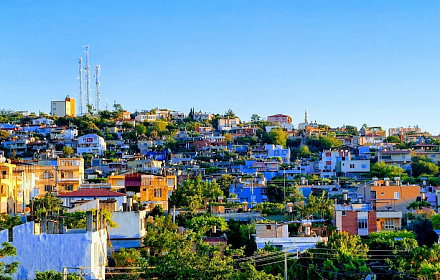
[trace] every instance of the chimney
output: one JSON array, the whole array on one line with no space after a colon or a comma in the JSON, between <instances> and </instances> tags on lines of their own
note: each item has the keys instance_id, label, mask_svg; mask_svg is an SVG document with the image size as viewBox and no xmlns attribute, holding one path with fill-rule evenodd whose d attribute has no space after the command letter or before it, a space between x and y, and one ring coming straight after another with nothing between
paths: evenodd
<instances>
[{"instance_id":1,"label":"chimney","mask_svg":"<svg viewBox=\"0 0 440 280\"><path fill-rule=\"evenodd\" d=\"M218 202L221 203L223 203L223 197L219 196L218 198Z\"/></svg>"},{"instance_id":2,"label":"chimney","mask_svg":"<svg viewBox=\"0 0 440 280\"><path fill-rule=\"evenodd\" d=\"M348 201L348 190L343 190L343 198L344 202L347 201Z\"/></svg>"},{"instance_id":3,"label":"chimney","mask_svg":"<svg viewBox=\"0 0 440 280\"><path fill-rule=\"evenodd\" d=\"M390 178L384 178L385 186L389 186L390 184Z\"/></svg>"},{"instance_id":4,"label":"chimney","mask_svg":"<svg viewBox=\"0 0 440 280\"><path fill-rule=\"evenodd\" d=\"M373 184L374 186L378 186L378 179L379 178L375 177L373 179Z\"/></svg>"},{"instance_id":5,"label":"chimney","mask_svg":"<svg viewBox=\"0 0 440 280\"><path fill-rule=\"evenodd\" d=\"M394 181L395 181L397 186L400 186L401 185L400 178L401 177L394 177Z\"/></svg>"}]
</instances>

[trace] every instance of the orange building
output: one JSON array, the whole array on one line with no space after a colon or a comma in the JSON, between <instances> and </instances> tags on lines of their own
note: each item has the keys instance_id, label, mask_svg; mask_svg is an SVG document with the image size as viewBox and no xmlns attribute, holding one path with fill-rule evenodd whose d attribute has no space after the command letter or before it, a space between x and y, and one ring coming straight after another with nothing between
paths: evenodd
<instances>
[{"instance_id":1,"label":"orange building","mask_svg":"<svg viewBox=\"0 0 440 280\"><path fill-rule=\"evenodd\" d=\"M41 197L48 193L57 193L57 194L79 190L78 189L84 178L84 158L53 158L39 161L35 168L36 177L38 177L39 195Z\"/></svg>"},{"instance_id":2,"label":"orange building","mask_svg":"<svg viewBox=\"0 0 440 280\"><path fill-rule=\"evenodd\" d=\"M399 179L392 183L387 177L383 180L375 180L372 185L368 184L363 186L358 187L357 196L362 196L366 202L371 202L373 210L378 211L385 211L387 210L400 211L405 215L407 212L407 208L411 202L416 201L420 194L420 186L416 185L402 185Z\"/></svg>"},{"instance_id":3,"label":"orange building","mask_svg":"<svg viewBox=\"0 0 440 280\"><path fill-rule=\"evenodd\" d=\"M140 201L147 204L146 210L150 211L157 205L161 205L164 210L168 210L168 199L171 193L176 189L176 185L177 179L175 175L169 176L141 175L141 184L140 191L141 189Z\"/></svg>"}]
</instances>

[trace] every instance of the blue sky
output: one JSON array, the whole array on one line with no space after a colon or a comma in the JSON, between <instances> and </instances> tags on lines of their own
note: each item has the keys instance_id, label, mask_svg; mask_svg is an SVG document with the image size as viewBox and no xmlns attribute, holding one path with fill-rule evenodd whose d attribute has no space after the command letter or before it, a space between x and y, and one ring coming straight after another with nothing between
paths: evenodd
<instances>
[{"instance_id":1,"label":"blue sky","mask_svg":"<svg viewBox=\"0 0 440 280\"><path fill-rule=\"evenodd\" d=\"M90 65L101 64L101 77L102 107L108 98L110 107L115 100L130 111L159 107L189 112L190 107L207 112L222 113L230 108L246 121L254 113L264 116L279 113L292 115L295 125L303 120L305 107L309 112L309 119L335 126L350 124L359 127L364 124L387 127L418 125L434 134L439 134L440 72L440 1L432 1L185 1L7 1L0 1L0 108L10 108L14 110L49 111L50 100L61 100L68 94L73 98L78 98L78 57L84 57L82 45L90 44Z\"/></svg>"}]
</instances>

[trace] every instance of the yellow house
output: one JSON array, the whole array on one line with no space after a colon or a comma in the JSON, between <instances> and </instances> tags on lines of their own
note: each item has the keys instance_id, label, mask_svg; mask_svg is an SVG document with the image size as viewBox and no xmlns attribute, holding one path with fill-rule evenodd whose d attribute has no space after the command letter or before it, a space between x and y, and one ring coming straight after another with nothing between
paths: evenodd
<instances>
[{"instance_id":1,"label":"yellow house","mask_svg":"<svg viewBox=\"0 0 440 280\"><path fill-rule=\"evenodd\" d=\"M48 192L61 194L60 193L75 191L79 188L84 178L84 162L83 158L56 158L52 159L44 160L39 161L36 167L36 175L39 179L39 196L42 197Z\"/></svg>"},{"instance_id":2,"label":"yellow house","mask_svg":"<svg viewBox=\"0 0 440 280\"><path fill-rule=\"evenodd\" d=\"M0 213L12 213L16 212L17 190L14 184L13 175L13 170L16 166L7 162L4 159L0 164Z\"/></svg>"},{"instance_id":3,"label":"yellow house","mask_svg":"<svg viewBox=\"0 0 440 280\"><path fill-rule=\"evenodd\" d=\"M16 200L16 212L21 213L25 211L27 205L29 205L33 192L37 186L36 182L35 169L34 165L23 164L17 163L17 165L13 171L13 184L16 188L17 195Z\"/></svg>"},{"instance_id":4,"label":"yellow house","mask_svg":"<svg viewBox=\"0 0 440 280\"><path fill-rule=\"evenodd\" d=\"M140 191L141 189L140 201L147 204L146 210L150 211L157 205L161 205L164 210L168 210L168 202L169 194L175 189L177 180L176 176L173 175L169 176L141 175L141 184Z\"/></svg>"}]
</instances>

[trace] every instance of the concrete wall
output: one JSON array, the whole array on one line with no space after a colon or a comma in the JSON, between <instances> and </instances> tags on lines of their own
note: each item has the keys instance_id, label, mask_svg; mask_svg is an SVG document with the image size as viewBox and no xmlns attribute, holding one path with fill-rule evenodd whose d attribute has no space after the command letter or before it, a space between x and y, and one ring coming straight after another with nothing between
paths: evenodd
<instances>
[{"instance_id":1,"label":"concrete wall","mask_svg":"<svg viewBox=\"0 0 440 280\"><path fill-rule=\"evenodd\" d=\"M116 251L122 248L131 248L138 247L142 246L142 239L146 234L146 211L140 211L138 212L113 212L112 215L113 215L112 220L118 225L117 228L113 228L109 229L109 233L113 248Z\"/></svg>"},{"instance_id":2,"label":"concrete wall","mask_svg":"<svg viewBox=\"0 0 440 280\"><path fill-rule=\"evenodd\" d=\"M7 257L3 260L8 263L17 260L20 264L17 271L13 276L14 279L35 279L35 271L42 271L53 270L62 272L64 267L86 267L85 271L88 275L85 279L104 279L105 267L107 252L107 241L105 229L93 233L84 231L71 234L34 234L34 223L31 222L14 227L13 232L13 242L10 243L17 249L17 255L14 257ZM8 230L0 231L0 243L8 242ZM79 271L69 270L71 272L77 272Z\"/></svg>"}]
</instances>

